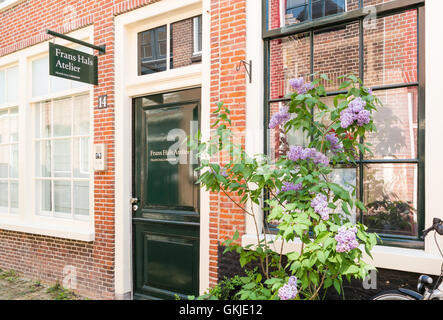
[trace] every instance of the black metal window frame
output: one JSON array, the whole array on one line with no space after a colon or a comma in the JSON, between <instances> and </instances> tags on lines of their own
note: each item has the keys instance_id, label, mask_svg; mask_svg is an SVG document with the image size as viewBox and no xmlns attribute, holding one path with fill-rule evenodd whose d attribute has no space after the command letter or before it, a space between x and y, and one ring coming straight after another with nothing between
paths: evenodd
<instances>
[{"instance_id":1,"label":"black metal window frame","mask_svg":"<svg viewBox=\"0 0 443 320\"><path fill-rule=\"evenodd\" d=\"M160 41L164 41L166 45L168 40L167 37L167 25L163 25L158 27L140 32L138 34L138 75L142 75L164 71L166 70L167 51L164 56L160 53ZM152 58L143 60L143 45L148 45L143 43L142 39L144 34L146 34L149 33L151 38L150 43L151 48ZM153 72L143 73L142 66L144 64L153 64L154 66L163 65L164 63L164 69L158 70L151 70ZM159 40L159 32L164 32L166 36L164 40Z\"/></svg>"},{"instance_id":2,"label":"black metal window frame","mask_svg":"<svg viewBox=\"0 0 443 320\"><path fill-rule=\"evenodd\" d=\"M424 161L425 157L425 49L425 15L424 8L425 0L395 0L372 6L377 15L377 19L401 13L413 9L417 9L417 82L384 85L371 87L373 91L412 87L416 87L418 91L418 102L417 155L416 159L395 159L379 160L363 159L362 154L357 162L359 191L358 198L363 201L363 166L368 164L411 163L418 165L418 182L417 207L418 237L400 236L389 234L380 234L384 245L420 249L424 249L424 243L421 238L424 227L425 209L425 183L424 179L425 167ZM290 101L284 98L270 99L270 41L276 39L298 34L309 33L310 39L310 72L314 74L314 32L325 31L352 23L359 22L359 77L364 80L364 41L363 24L369 10L363 7L363 0L360 0L358 9L338 14L275 29L268 30L268 0L262 0L262 36L264 43L264 128L267 128L270 118L270 107L272 103ZM264 152L268 153L270 142L267 130L264 130ZM333 96L345 92L341 91L327 92L327 96ZM272 226L267 223L265 215L264 222L272 233ZM360 211L359 217L362 222L363 216Z\"/></svg>"}]
</instances>

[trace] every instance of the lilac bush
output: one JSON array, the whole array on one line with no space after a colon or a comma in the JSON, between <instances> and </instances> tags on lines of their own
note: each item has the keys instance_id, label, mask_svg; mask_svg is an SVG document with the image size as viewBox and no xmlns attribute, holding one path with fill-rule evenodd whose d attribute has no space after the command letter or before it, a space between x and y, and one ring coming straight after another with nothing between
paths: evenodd
<instances>
[{"instance_id":1,"label":"lilac bush","mask_svg":"<svg viewBox=\"0 0 443 320\"><path fill-rule=\"evenodd\" d=\"M320 299L320 291L333 287L340 293L344 279L358 278L363 280L373 267L363 259L363 249L370 258L370 253L377 240L376 234L367 232L367 227L360 223L351 223L350 215L353 210L366 211L365 207L355 196L355 192L333 182L329 178L336 162L352 165L359 153L371 152L365 141L366 132L374 132L373 114L381 104L370 89L363 86L361 80L353 76L342 77L343 82L339 89L348 92L334 96L332 107L323 103L327 93L321 81L330 81L324 74L309 83L302 78L291 79L289 83L293 90L288 104L281 107L278 113L270 119L269 128L278 128L279 132L300 131L311 139L307 146L289 145L287 154L273 163L266 155L249 156L240 145L233 144L234 134L230 129L229 110L222 103L218 104L215 136L208 142L193 145L198 149L202 165L197 169L202 172L198 181L209 190L225 194L236 206L253 219L257 236L256 244L243 247L239 244L237 232L232 239L224 241L225 251L237 251L240 255L240 263L243 268L254 261L259 266L257 270L247 272L248 276L243 278L243 285L235 298L242 299ZM275 223L277 232L272 242L266 237L259 237L268 230L261 229L254 206L259 206L266 214L267 221ZM222 166L211 161L218 153L229 154L229 160ZM284 245L297 239L301 244L297 250L284 254ZM278 246L271 245L273 241L280 241Z\"/></svg>"}]
</instances>

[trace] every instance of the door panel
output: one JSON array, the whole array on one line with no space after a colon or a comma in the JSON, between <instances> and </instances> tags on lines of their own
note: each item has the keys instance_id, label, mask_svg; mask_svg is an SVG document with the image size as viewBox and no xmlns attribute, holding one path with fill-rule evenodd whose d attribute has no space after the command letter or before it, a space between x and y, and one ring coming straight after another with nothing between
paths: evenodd
<instances>
[{"instance_id":1,"label":"door panel","mask_svg":"<svg viewBox=\"0 0 443 320\"><path fill-rule=\"evenodd\" d=\"M133 196L138 199L138 207L133 216L134 254L134 290L136 298L159 299L174 299L176 294L186 299L187 295L198 295L199 255L199 234L200 228L198 188L195 184L196 178L194 171L197 165L195 158L186 149L185 138L196 133L198 129L198 120L200 88L134 99L134 149Z\"/></svg>"}]
</instances>

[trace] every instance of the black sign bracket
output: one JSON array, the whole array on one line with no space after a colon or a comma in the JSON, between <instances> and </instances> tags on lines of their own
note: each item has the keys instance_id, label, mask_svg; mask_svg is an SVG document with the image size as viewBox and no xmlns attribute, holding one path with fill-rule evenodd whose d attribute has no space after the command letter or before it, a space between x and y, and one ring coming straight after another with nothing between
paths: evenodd
<instances>
[{"instance_id":1,"label":"black sign bracket","mask_svg":"<svg viewBox=\"0 0 443 320\"><path fill-rule=\"evenodd\" d=\"M100 56L101 55L106 53L106 44L99 46L94 45L81 40L76 39L65 35L48 29L47 31L46 29L46 33L55 37L57 37L82 45L99 51Z\"/></svg>"}]
</instances>

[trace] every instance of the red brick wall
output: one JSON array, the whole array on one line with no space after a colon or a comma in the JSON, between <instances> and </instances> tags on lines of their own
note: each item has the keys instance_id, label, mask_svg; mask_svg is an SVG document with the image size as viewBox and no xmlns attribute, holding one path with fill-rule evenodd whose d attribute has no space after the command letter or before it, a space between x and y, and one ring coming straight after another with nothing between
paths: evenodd
<instances>
[{"instance_id":1,"label":"red brick wall","mask_svg":"<svg viewBox=\"0 0 443 320\"><path fill-rule=\"evenodd\" d=\"M215 110L217 102L222 101L231 110L232 128L240 133L245 131L246 73L243 67L237 73L236 68L240 60L245 60L246 40L246 0L211 0L211 28L210 32L211 46L211 90L210 94L211 112ZM237 207L223 194L210 193L210 284L214 285L218 278L218 265L217 250L219 241L232 236L236 229L240 234L244 234L245 220L243 211ZM244 137L240 135L239 141L244 145ZM222 156L219 160L222 164L227 160ZM211 123L215 116L211 115ZM238 197L233 196L238 201Z\"/></svg>"},{"instance_id":2,"label":"red brick wall","mask_svg":"<svg viewBox=\"0 0 443 320\"><path fill-rule=\"evenodd\" d=\"M190 65L192 64L193 46L194 39L193 38L193 18L189 19L186 19L172 24L172 50L173 56L171 68L176 68Z\"/></svg>"},{"instance_id":3,"label":"red brick wall","mask_svg":"<svg viewBox=\"0 0 443 320\"><path fill-rule=\"evenodd\" d=\"M106 54L98 56L99 84L94 90L94 101L97 101L99 95L108 94L108 109L94 110L94 143L108 143L108 171L94 174L94 199L95 241L90 243L22 233L0 230L0 268L10 268L23 273L27 276L40 279L48 282L63 281L63 266L71 265L77 268L78 292L94 298L114 299L114 194L115 171L114 160L114 138L115 134L114 113L114 16L122 13L159 0L117 0L113 1L105 0L96 1L82 0L69 2L73 10L65 12L66 3L54 0L28 0L0 13L0 57L49 39L44 30L49 29L65 33L89 25L94 25L94 38L97 45L106 44Z\"/></svg>"}]
</instances>

